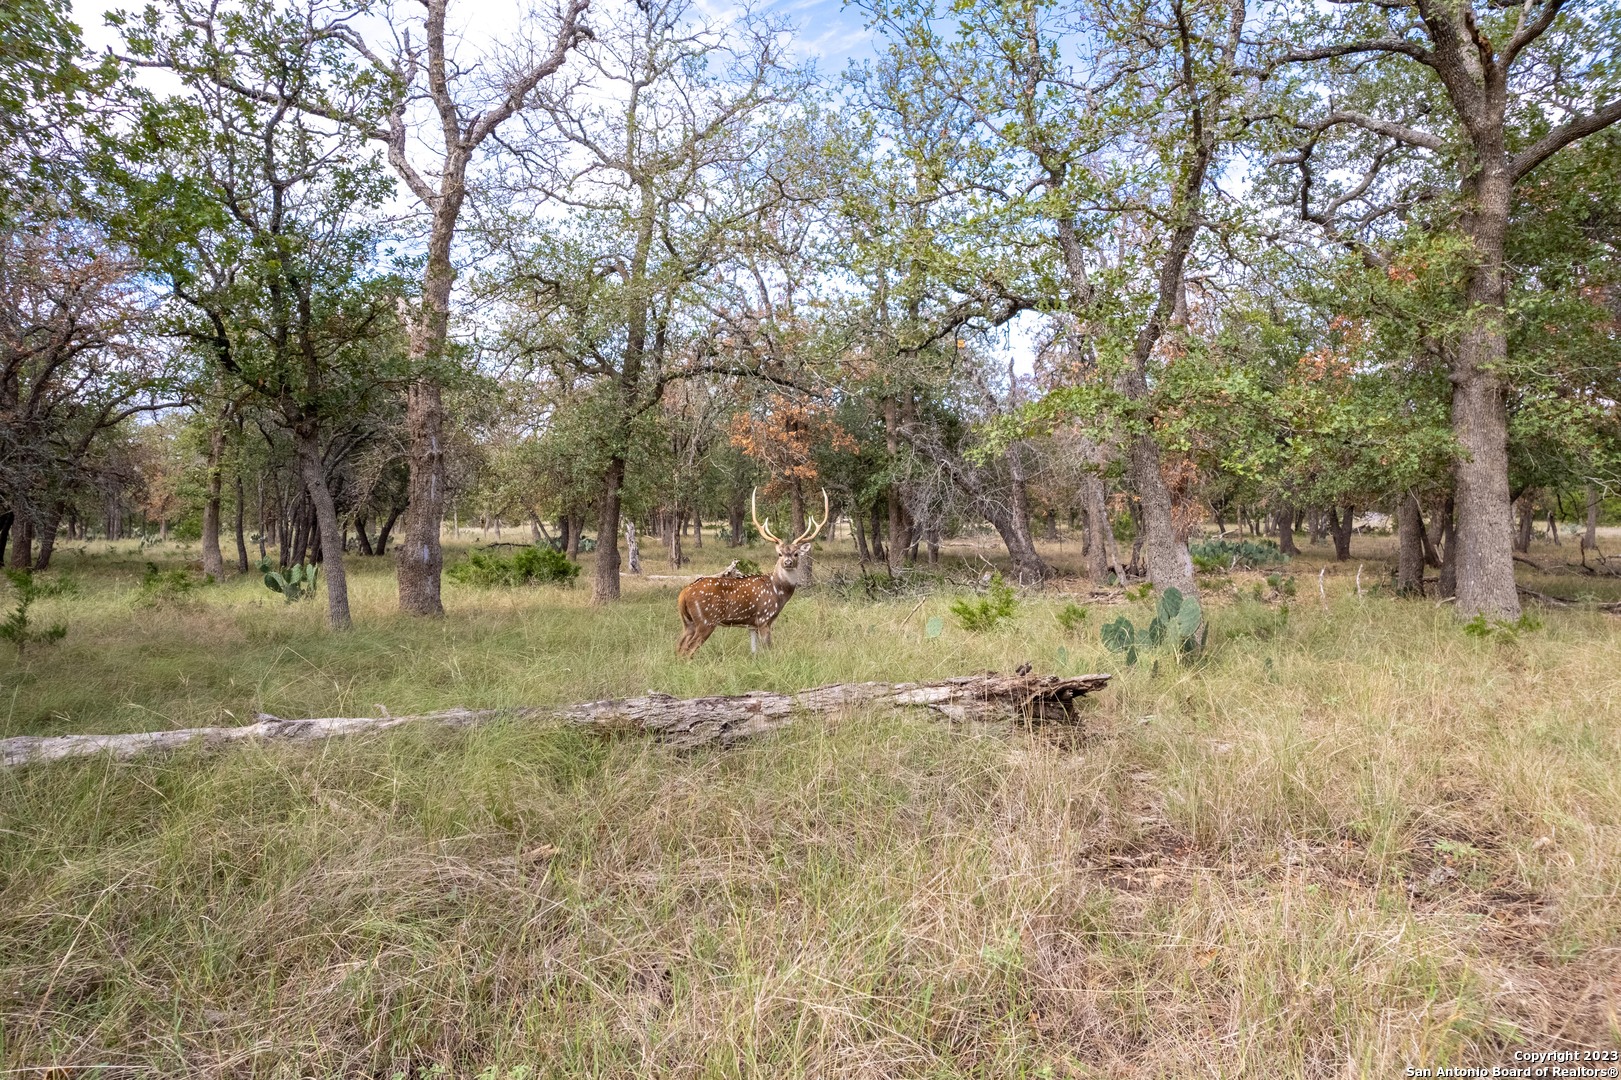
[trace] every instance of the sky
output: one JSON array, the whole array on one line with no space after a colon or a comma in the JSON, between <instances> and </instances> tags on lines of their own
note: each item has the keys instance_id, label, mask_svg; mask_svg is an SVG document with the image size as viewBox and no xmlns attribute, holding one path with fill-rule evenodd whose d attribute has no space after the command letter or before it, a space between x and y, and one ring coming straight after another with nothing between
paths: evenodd
<instances>
[{"instance_id":1,"label":"sky","mask_svg":"<svg viewBox=\"0 0 1621 1080\"><path fill-rule=\"evenodd\" d=\"M871 35L864 29L862 12L844 7L843 0L769 0L756 8L759 13L784 18L796 28L795 49L801 58L815 60L823 76L836 77L852 59L871 57ZM530 4L513 0L450 0L451 26L460 28L473 44L480 35L496 36L515 27ZM73 14L90 46L98 50L117 44L117 35L105 25L104 16L109 11L123 10L138 11L148 0L73 0ZM695 0L697 9L716 22L724 22L743 10L742 6L718 0Z\"/></svg>"}]
</instances>

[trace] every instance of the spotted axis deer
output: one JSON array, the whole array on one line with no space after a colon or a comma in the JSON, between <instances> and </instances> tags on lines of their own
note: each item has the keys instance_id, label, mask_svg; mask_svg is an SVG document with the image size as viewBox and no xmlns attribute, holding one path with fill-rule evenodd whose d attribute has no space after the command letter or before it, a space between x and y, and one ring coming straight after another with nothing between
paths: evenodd
<instances>
[{"instance_id":1,"label":"spotted axis deer","mask_svg":"<svg viewBox=\"0 0 1621 1080\"><path fill-rule=\"evenodd\" d=\"M771 574L741 575L733 571L717 576L700 577L680 591L677 607L685 630L676 649L681 656L693 656L718 626L745 626L749 628L751 653L757 652L762 640L767 648L771 647L771 625L794 593L799 560L829 519L828 496L823 488L824 516L818 523L813 516L805 531L792 541L784 541L769 531L769 518L762 524L756 512L755 493L751 493L751 517L761 536L777 546L777 562Z\"/></svg>"}]
</instances>

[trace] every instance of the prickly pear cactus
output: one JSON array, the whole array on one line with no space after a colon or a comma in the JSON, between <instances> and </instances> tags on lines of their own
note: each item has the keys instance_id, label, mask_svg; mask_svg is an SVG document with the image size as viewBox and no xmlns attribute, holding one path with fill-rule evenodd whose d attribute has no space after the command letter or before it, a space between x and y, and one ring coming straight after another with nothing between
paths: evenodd
<instances>
[{"instance_id":1,"label":"prickly pear cactus","mask_svg":"<svg viewBox=\"0 0 1621 1080\"><path fill-rule=\"evenodd\" d=\"M281 594L287 602L313 598L320 567L312 563L291 565L286 575L273 571L266 572L263 583L272 591Z\"/></svg>"},{"instance_id":2,"label":"prickly pear cactus","mask_svg":"<svg viewBox=\"0 0 1621 1080\"><path fill-rule=\"evenodd\" d=\"M1191 654L1202 648L1207 640L1208 626L1203 623L1201 606L1196 599L1184 597L1178 589L1171 587L1162 593L1156 606L1155 615L1146 627L1139 629L1124 615L1101 627L1102 642L1111 651L1124 653L1127 666L1137 663L1140 646L1158 647L1169 642L1179 654Z\"/></svg>"}]
</instances>

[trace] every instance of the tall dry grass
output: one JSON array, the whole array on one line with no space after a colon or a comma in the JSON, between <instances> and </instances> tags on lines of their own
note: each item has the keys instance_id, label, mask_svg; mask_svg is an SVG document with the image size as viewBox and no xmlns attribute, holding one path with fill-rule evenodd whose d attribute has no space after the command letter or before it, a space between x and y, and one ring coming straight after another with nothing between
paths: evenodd
<instances>
[{"instance_id":1,"label":"tall dry grass","mask_svg":"<svg viewBox=\"0 0 1621 1080\"><path fill-rule=\"evenodd\" d=\"M1436 605L1367 594L1384 569L1369 561L1360 598L1349 567L1327 574L1321 600L1312 556L1297 567L1298 596L1254 600L1255 575L1210 582L1212 649L1199 663L1121 666L1096 640L1103 618L1146 609L1095 597L1085 630L1065 636L1053 616L1063 596L1027 597L1012 625L985 635L924 631L949 594L871 602L825 588L795 598L778 627L776 652L751 659L743 634L718 634L691 665L673 660L673 582L643 583L620 607L593 612L579 593L451 591L443 623L397 620L383 567L359 574L356 633L326 635L319 614L230 583L180 606L139 602L130 567L89 555L79 597L59 603L72 631L61 649L0 666L9 733L224 723L261 709L287 717L575 700L655 689L682 694L865 678L923 678L988 667L1118 671L1117 683L1090 704L1082 738L889 714L803 722L747 747L696 754L521 722L131 762L76 762L0 775L0 1070L227 1076L976 1077L1390 1076L1414 1066L1492 1064L1520 1049L1609 1048L1621 1040L1621 708L1621 640L1608 616L1554 611L1541 629L1472 637Z\"/></svg>"}]
</instances>

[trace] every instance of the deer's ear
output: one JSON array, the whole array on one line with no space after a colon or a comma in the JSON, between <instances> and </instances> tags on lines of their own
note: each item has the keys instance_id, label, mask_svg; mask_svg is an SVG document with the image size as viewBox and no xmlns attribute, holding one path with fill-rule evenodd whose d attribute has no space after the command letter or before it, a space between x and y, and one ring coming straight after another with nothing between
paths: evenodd
<instances>
[{"instance_id":1,"label":"deer's ear","mask_svg":"<svg viewBox=\"0 0 1621 1080\"><path fill-rule=\"evenodd\" d=\"M812 545L809 541L798 546L797 551L800 554L805 554L810 553L812 549Z\"/></svg>"}]
</instances>

